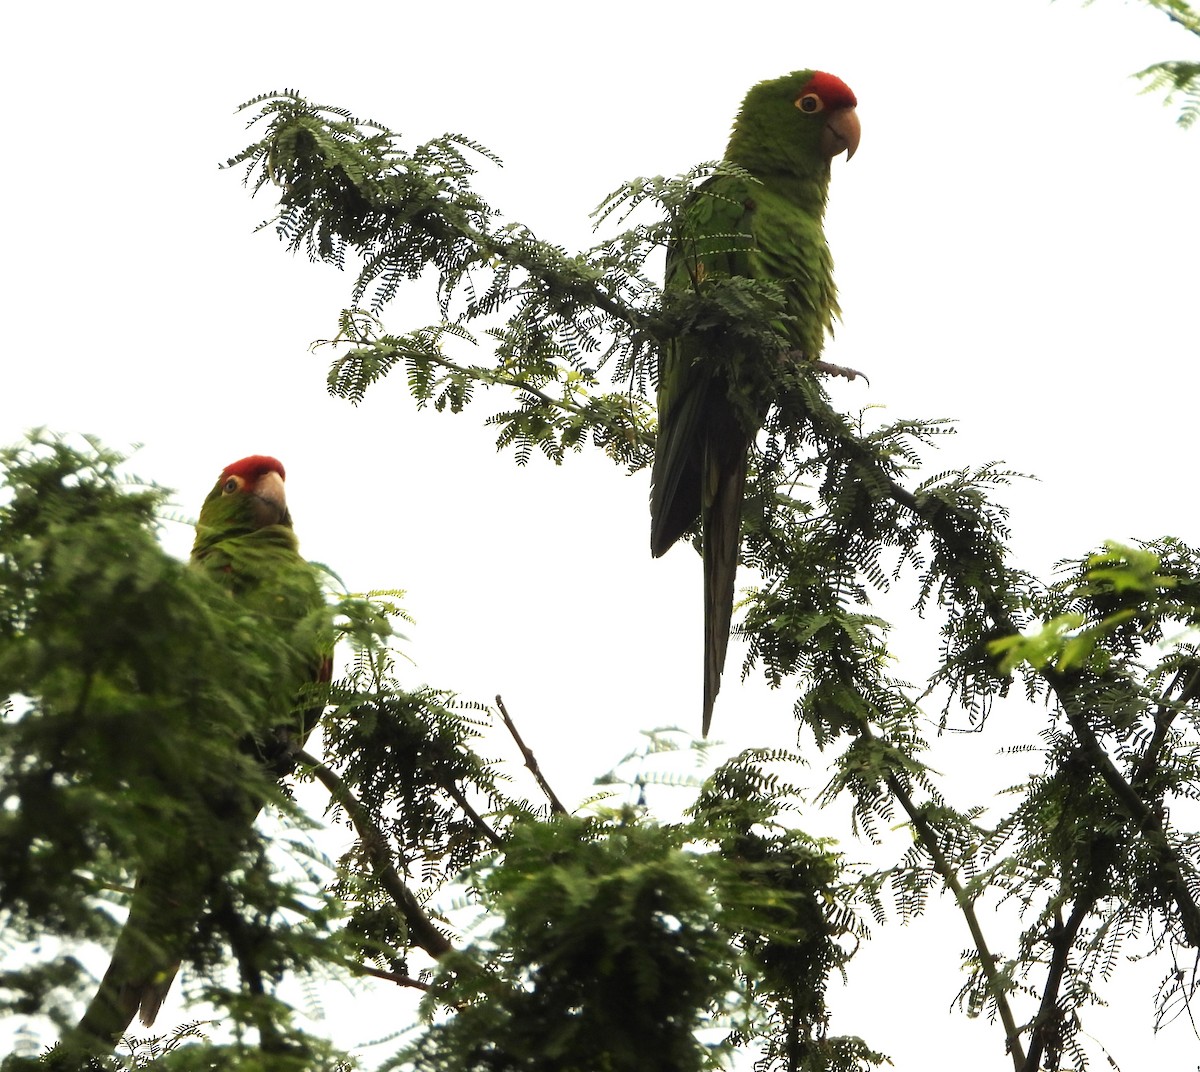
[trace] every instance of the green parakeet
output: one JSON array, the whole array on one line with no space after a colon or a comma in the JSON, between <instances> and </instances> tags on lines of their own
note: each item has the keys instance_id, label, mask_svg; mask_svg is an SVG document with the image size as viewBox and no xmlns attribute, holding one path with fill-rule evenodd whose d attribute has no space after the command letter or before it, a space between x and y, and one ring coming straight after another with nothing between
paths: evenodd
<instances>
[{"instance_id":1,"label":"green parakeet","mask_svg":"<svg viewBox=\"0 0 1200 1072\"><path fill-rule=\"evenodd\" d=\"M305 681L329 680L328 639L320 611L324 601L315 571L300 556L284 494L284 468L275 458L255 455L226 466L202 507L191 557L191 568L205 573L217 585L209 598L218 608L231 596L230 613L240 626L272 639L253 648L262 660L253 681L271 696L245 696L235 667L230 667L230 681L221 683L231 702L252 713L258 724L241 741L229 740L230 771L248 755L273 779L287 774L322 710L297 710L297 698ZM266 784L255 790L253 773L227 779L188 771L175 782L167 771L161 777L189 794L189 809L161 843L150 844L142 860L128 915L99 988L72 1039L81 1045L107 1047L124 1032L135 1014L151 1026L178 970L183 953L223 876L237 865L238 853L267 797ZM187 755L179 759L186 771Z\"/></svg>"},{"instance_id":2,"label":"green parakeet","mask_svg":"<svg viewBox=\"0 0 1200 1072\"><path fill-rule=\"evenodd\" d=\"M716 174L698 187L687 202L667 253L666 288L701 288L706 279L737 276L774 280L782 286L789 318L777 324L787 351L816 362L838 310L831 261L822 226L833 157L844 151L852 157L860 138L855 94L838 77L819 71L801 71L755 85L747 94L733 128L724 159L752 177ZM748 451L773 400L765 390L760 397L748 397L745 382L735 382L730 373L736 354L712 356L685 335L664 347L659 356L658 437L652 473L651 548L655 558L663 554L699 520L704 577L704 641L703 734L707 735L724 665L731 621ZM756 383L769 382L769 374L752 377Z\"/></svg>"}]
</instances>

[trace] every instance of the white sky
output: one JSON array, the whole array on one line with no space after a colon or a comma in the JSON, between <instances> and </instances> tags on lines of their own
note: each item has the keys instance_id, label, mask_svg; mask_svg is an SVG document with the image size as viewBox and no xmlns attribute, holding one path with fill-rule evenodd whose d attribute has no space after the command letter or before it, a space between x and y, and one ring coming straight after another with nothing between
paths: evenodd
<instances>
[{"instance_id":1,"label":"white sky","mask_svg":"<svg viewBox=\"0 0 1200 1072\"><path fill-rule=\"evenodd\" d=\"M177 491L181 513L192 516L222 465L253 451L285 461L291 507L306 555L332 565L352 588L405 587L413 678L487 700L499 691L562 797L575 800L650 727L700 720L700 560L685 548L655 563L648 554L648 484L590 456L518 469L482 426L487 398L459 417L416 412L398 374L356 410L324 392L329 351L308 352L309 342L332 334L352 279L286 255L272 234L250 232L273 209L215 166L250 140L232 109L253 94L285 87L384 121L413 144L451 129L483 142L506 161L478 183L493 205L571 250L592 243L587 212L626 178L675 171L720 155L740 98L751 83L811 65L840 74L857 92L864 139L853 162L836 161L828 222L845 320L825 357L867 371L872 381L830 387L844 407L886 406L883 418L951 416L961 423L929 470L1000 459L1041 479L1009 490L1017 564L1040 572L1105 540L1173 534L1196 540L1193 469L1200 129L1188 134L1128 76L1153 61L1194 55L1195 40L1138 3L1002 2L755 2L702 10L649 0L584 7L526 2L409 5L398 3L173 5L26 3L7 12L1 71L8 113L2 199L6 209L5 370L0 385L0 442L14 443L29 426L96 433L112 447L143 443L131 469ZM903 1068L1005 1070L999 1030L947 1011L961 981L954 964L968 937L959 918L941 911L907 929L889 928L855 963L851 989L835 998L835 1030L861 1034ZM1156 964L1085 1024L1127 1072L1194 1061L1198 1046L1182 1025L1150 1038L1152 986L1167 968ZM1003 743L1034 739L1042 714L1013 703L999 710L982 737L953 737L934 754L955 804L1019 777L1023 767L992 762ZM739 687L735 641L713 726L731 747L793 743L794 684L773 694L754 679ZM378 1036L408 1007L388 991L338 1012L343 1042ZM937 654L928 628L906 628L897 642L902 677L920 678ZM433 320L432 294L415 285L386 315L395 332ZM171 525L168 545L186 555L191 532ZM990 939L1003 952L1015 936L1001 927ZM820 755L804 781L824 785Z\"/></svg>"}]
</instances>

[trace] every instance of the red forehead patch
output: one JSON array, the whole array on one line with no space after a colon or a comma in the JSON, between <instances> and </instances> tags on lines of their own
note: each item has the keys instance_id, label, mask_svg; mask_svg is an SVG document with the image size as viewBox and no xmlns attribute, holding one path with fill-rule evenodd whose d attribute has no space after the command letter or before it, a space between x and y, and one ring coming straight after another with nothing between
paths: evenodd
<instances>
[{"instance_id":1,"label":"red forehead patch","mask_svg":"<svg viewBox=\"0 0 1200 1072\"><path fill-rule=\"evenodd\" d=\"M856 107L857 103L854 93L840 78L825 72L816 71L806 85L801 89L800 94L815 91L827 108Z\"/></svg>"},{"instance_id":2,"label":"red forehead patch","mask_svg":"<svg viewBox=\"0 0 1200 1072\"><path fill-rule=\"evenodd\" d=\"M254 480L269 472L276 472L282 480L286 478L283 464L273 457L261 455L252 455L230 464L222 472L221 477L237 476L249 480Z\"/></svg>"}]
</instances>

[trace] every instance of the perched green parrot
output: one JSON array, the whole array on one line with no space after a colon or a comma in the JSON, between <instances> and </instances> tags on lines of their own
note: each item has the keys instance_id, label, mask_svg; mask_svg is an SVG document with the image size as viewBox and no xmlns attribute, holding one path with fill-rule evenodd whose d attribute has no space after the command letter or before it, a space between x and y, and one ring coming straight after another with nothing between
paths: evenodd
<instances>
[{"instance_id":1,"label":"perched green parrot","mask_svg":"<svg viewBox=\"0 0 1200 1072\"><path fill-rule=\"evenodd\" d=\"M230 740L230 764L249 754L274 779L290 773L297 753L321 714L321 707L301 711L296 701L305 682L329 680L329 645L320 610L324 602L316 572L300 556L284 492L284 467L275 458L255 455L226 466L202 506L191 556L191 568L203 571L236 600L236 612L249 611L251 627L281 640L267 650L271 668L265 677L276 696L238 697L236 678L226 685L232 701L262 714L258 728L239 742ZM146 1027L152 1024L178 970L184 950L223 876L232 868L268 793L246 789L246 780L216 781L202 777L190 787L197 804L163 844L154 844L142 860L129 911L106 972L71 1041L93 1048L108 1048L127 1028L136 1013ZM212 598L219 604L225 597L215 590Z\"/></svg>"},{"instance_id":2,"label":"perched green parrot","mask_svg":"<svg viewBox=\"0 0 1200 1072\"><path fill-rule=\"evenodd\" d=\"M852 157L861 137L854 93L837 76L808 69L757 84L748 92L734 125L724 159L753 178L722 174L707 179L691 194L667 251L666 288L699 288L707 278L738 276L774 280L782 286L790 319L778 324L787 351L816 362L838 310L831 261L822 226L833 157L844 151ZM749 449L774 398L747 397L744 383L734 383L728 373L731 365L704 352L686 335L664 347L659 358L657 445L652 472L651 550L660 557L700 519L704 577L704 643L703 734L707 735L726 657L739 552L743 494Z\"/></svg>"}]
</instances>

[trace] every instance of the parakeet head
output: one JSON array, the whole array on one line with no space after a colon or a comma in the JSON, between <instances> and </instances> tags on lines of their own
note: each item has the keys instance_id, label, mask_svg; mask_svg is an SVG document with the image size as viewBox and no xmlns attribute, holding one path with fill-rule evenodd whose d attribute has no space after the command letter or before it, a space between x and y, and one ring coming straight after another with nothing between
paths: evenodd
<instances>
[{"instance_id":1,"label":"parakeet head","mask_svg":"<svg viewBox=\"0 0 1200 1072\"><path fill-rule=\"evenodd\" d=\"M220 540L273 526L292 527L292 521L287 507L284 486L285 473L283 465L272 456L252 455L226 466L203 504L197 524L196 552Z\"/></svg>"},{"instance_id":2,"label":"parakeet head","mask_svg":"<svg viewBox=\"0 0 1200 1072\"><path fill-rule=\"evenodd\" d=\"M855 95L841 79L825 72L805 70L757 84L747 93L733 129L726 158L754 173L794 174L809 177L818 171L827 174L831 159L843 151L851 158L859 144L860 132Z\"/></svg>"}]
</instances>

